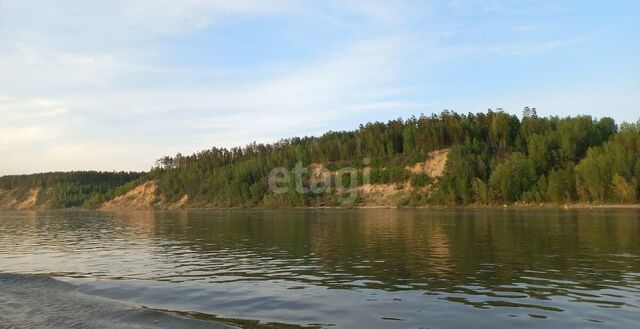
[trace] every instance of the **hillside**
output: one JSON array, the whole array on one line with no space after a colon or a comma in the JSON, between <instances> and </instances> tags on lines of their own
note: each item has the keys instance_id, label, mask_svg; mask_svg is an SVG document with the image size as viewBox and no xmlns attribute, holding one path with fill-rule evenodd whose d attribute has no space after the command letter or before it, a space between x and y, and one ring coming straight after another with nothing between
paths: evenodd
<instances>
[{"instance_id":1,"label":"hillside","mask_svg":"<svg viewBox=\"0 0 640 329\"><path fill-rule=\"evenodd\" d=\"M106 208L238 207L400 206L404 206L524 203L637 203L640 162L640 125L624 123L619 126L610 118L596 119L586 115L566 118L537 116L535 109L525 108L522 118L502 112L492 112L463 115L448 111L437 115L416 117L364 124L354 131L329 132L319 137L290 138L273 144L251 144L243 148L222 149L214 148L189 155L166 156L158 160L155 167L143 178L145 188L131 186L129 192L102 206Z\"/></svg>"},{"instance_id":2,"label":"hillside","mask_svg":"<svg viewBox=\"0 0 640 329\"><path fill-rule=\"evenodd\" d=\"M160 158L148 173L132 175L116 184L104 185L69 203L51 202L52 187L41 184L23 184L19 190L0 191L1 208L45 208L74 206L97 207L104 209L155 209L191 207L297 207L348 206L404 206L527 203L637 203L640 174L640 123L618 125L610 118L596 119L586 115L566 118L537 116L535 109L525 108L522 118L499 111L464 115L446 111L440 114L364 124L354 131L329 132L319 137L290 138L273 144L254 144L230 149L214 148L185 156L181 154Z\"/></svg>"},{"instance_id":3,"label":"hillside","mask_svg":"<svg viewBox=\"0 0 640 329\"><path fill-rule=\"evenodd\" d=\"M104 209L168 209L183 208L190 205L188 194L184 194L179 200L167 201L163 194L158 192L158 180L149 180L139 185L127 192L103 203L99 208ZM356 189L361 198L359 202L361 205L374 206L397 206L414 193L428 194L431 185L421 184L408 180L402 184L390 183L359 184ZM406 167L406 169L419 177L423 175L429 175L428 177L437 178L443 175L448 153L447 149L430 152L425 161ZM329 171L326 166L320 163L314 163L309 166L309 180L335 180L338 174L337 170ZM199 204L195 206L207 207L207 204ZM326 204L320 203L315 206L325 206ZM366 170L371 168L363 168Z\"/></svg>"},{"instance_id":4,"label":"hillside","mask_svg":"<svg viewBox=\"0 0 640 329\"><path fill-rule=\"evenodd\" d=\"M0 210L31 210L54 209L76 207L90 207L113 195L118 187L142 177L144 173L126 172L111 172L80 171L76 172L56 172L26 175L0 176Z\"/></svg>"},{"instance_id":5,"label":"hillside","mask_svg":"<svg viewBox=\"0 0 640 329\"><path fill-rule=\"evenodd\" d=\"M0 210L31 210L44 209L45 205L43 204L41 195L42 189L40 188L30 188L26 190L14 189L0 189Z\"/></svg>"}]
</instances>

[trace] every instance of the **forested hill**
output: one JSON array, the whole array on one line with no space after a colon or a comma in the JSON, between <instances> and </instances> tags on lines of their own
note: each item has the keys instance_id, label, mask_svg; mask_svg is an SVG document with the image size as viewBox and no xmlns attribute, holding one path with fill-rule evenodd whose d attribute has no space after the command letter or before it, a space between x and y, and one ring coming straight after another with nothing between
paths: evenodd
<instances>
[{"instance_id":1,"label":"forested hill","mask_svg":"<svg viewBox=\"0 0 640 329\"><path fill-rule=\"evenodd\" d=\"M368 205L402 206L525 203L531 204L581 202L608 203L637 203L640 168L640 123L617 125L611 117L597 119L587 115L567 118L537 116L534 109L525 108L522 118L499 111L464 115L446 111L440 114L364 124L354 131L329 132L319 137L290 138L271 144L254 144L230 149L214 148L190 155L165 156L157 161L155 167L142 177L101 194L95 194L83 204L108 208L238 207L364 206Z\"/></svg>"},{"instance_id":2,"label":"forested hill","mask_svg":"<svg viewBox=\"0 0 640 329\"><path fill-rule=\"evenodd\" d=\"M416 205L502 204L515 202L540 203L590 202L603 203L637 203L640 168L640 123L618 125L610 118L596 119L586 115L566 118L537 116L534 109L524 108L522 118L499 111L464 115L446 111L440 114L364 124L354 131L329 132L320 137L291 138L272 144L252 144L242 148L224 149L214 148L187 156L179 155L159 159L155 168L145 177L146 183L114 202L108 203L108 207L128 207L131 198L136 206L251 207L255 206L278 207L358 205ZM290 179L279 185L276 194L269 183L269 174L276 166L289 169ZM356 177L357 188L350 190L340 189L337 183L350 183L350 176ZM293 172L298 162L306 169L300 183ZM356 168L358 173L350 175L338 170L349 167ZM443 170L436 170L439 162L445 164ZM347 194L356 195L355 199L344 198ZM318 188L328 184L326 189Z\"/></svg>"},{"instance_id":3,"label":"forested hill","mask_svg":"<svg viewBox=\"0 0 640 329\"><path fill-rule=\"evenodd\" d=\"M48 209L89 206L105 198L112 197L118 187L142 177L145 173L131 172L108 172L86 171L78 171L74 172L55 172L25 175L13 175L0 177L0 209Z\"/></svg>"}]
</instances>

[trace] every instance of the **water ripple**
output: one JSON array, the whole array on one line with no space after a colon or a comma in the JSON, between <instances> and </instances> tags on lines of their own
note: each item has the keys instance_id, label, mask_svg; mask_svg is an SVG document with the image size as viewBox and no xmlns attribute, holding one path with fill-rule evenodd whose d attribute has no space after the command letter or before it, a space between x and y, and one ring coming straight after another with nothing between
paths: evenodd
<instances>
[{"instance_id":1,"label":"water ripple","mask_svg":"<svg viewBox=\"0 0 640 329\"><path fill-rule=\"evenodd\" d=\"M347 325L349 321L366 320L372 328L393 321L408 327L415 324L436 323L442 314L450 314L447 307L457 310L456 316L475 324L483 312L489 312L509 321L529 320L565 324L587 323L621 327L639 318L640 290L640 220L637 212L626 211L610 212L592 216L587 212L559 212L523 213L498 211L438 212L391 210L351 211L254 211L102 212L79 211L0 213L0 272L39 273L64 277L186 285L195 284L202 289L234 298L230 291L248 289L254 295L259 288L267 300L286 300L286 309L304 308L306 299L292 296L312 296L323 305L308 321L285 313L277 316L259 299L241 307L249 317L302 324L329 323ZM351 301L344 319L338 321L327 312L343 299ZM199 300L197 292L189 291L182 305L162 305L191 311L189 298ZM216 301L201 311L214 313L228 309ZM356 309L368 315L356 315Z\"/></svg>"}]
</instances>

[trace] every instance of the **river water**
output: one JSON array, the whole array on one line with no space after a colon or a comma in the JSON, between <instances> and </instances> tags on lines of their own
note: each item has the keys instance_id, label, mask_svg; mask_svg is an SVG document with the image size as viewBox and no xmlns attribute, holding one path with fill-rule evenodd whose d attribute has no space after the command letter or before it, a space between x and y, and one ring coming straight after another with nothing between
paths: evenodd
<instances>
[{"instance_id":1,"label":"river water","mask_svg":"<svg viewBox=\"0 0 640 329\"><path fill-rule=\"evenodd\" d=\"M278 323L273 327L292 325L337 328L494 328L499 327L636 328L640 320L640 210L411 210L397 209L324 210L213 210L112 212L75 210L36 212L0 212L0 314L0 327L45 327L60 316L60 300L67 309L74 309L61 324L101 328L122 320L134 327L136 314L121 315L121 311L143 312L141 324L167 323L163 317L186 322L174 327L198 327L210 320L221 319L239 326L256 323L228 319L242 319ZM113 311L108 314L96 314L96 309Z\"/></svg>"}]
</instances>

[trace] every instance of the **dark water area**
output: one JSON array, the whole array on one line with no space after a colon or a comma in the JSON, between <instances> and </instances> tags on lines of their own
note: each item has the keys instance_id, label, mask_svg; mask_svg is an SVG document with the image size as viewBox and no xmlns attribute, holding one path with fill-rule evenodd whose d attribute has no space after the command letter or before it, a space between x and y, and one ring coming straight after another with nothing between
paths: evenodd
<instances>
[{"instance_id":1,"label":"dark water area","mask_svg":"<svg viewBox=\"0 0 640 329\"><path fill-rule=\"evenodd\" d=\"M66 300L76 316L68 322L98 328L121 323L143 327L156 316L195 323L173 325L177 328L196 326L216 317L334 328L490 328L501 327L636 328L640 320L640 214L639 210L425 210L365 209L357 210L214 210L110 212L86 211L0 212L0 315L0 328L21 327L19 315L41 306L37 300ZM58 307L35 313L30 321L45 322L60 316ZM134 312L142 312L142 322L122 322ZM107 315L91 312L106 309Z\"/></svg>"}]
</instances>

